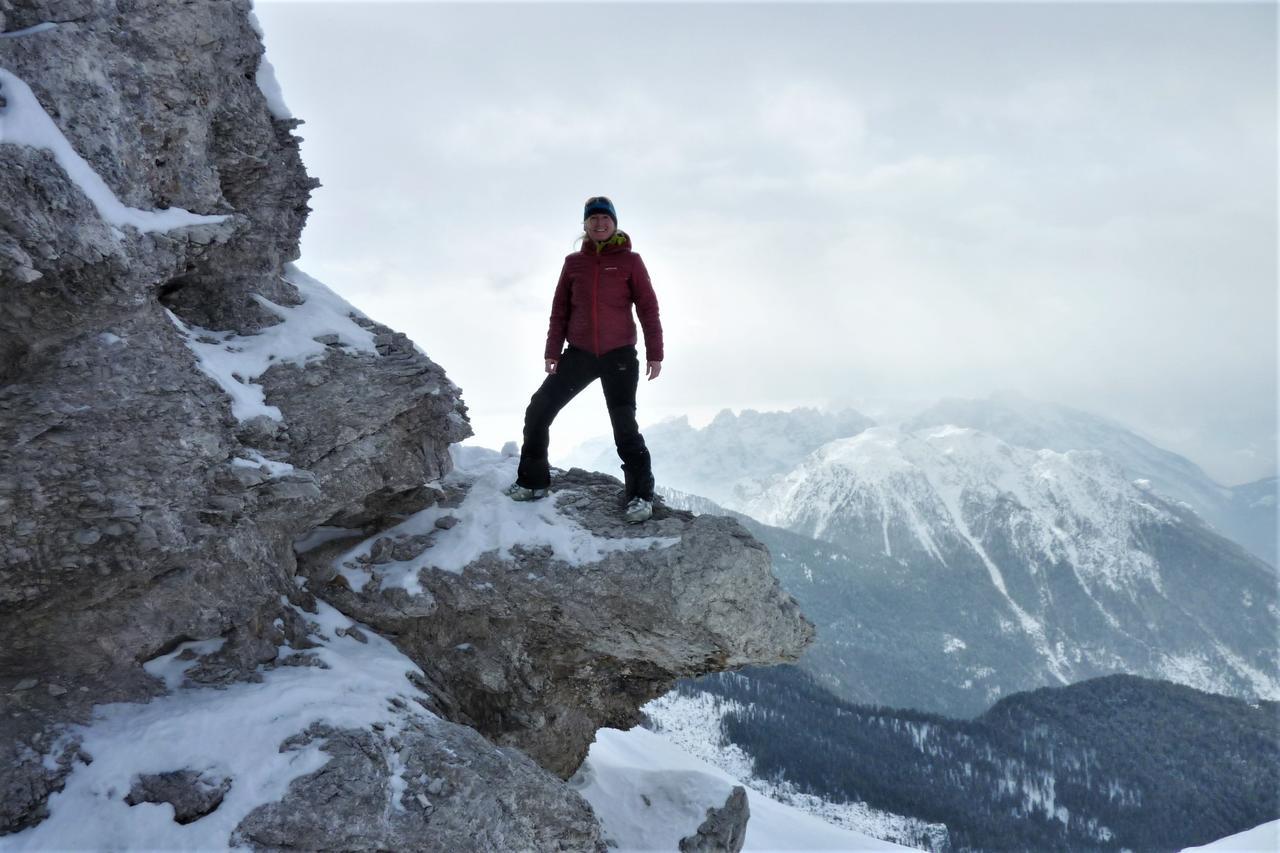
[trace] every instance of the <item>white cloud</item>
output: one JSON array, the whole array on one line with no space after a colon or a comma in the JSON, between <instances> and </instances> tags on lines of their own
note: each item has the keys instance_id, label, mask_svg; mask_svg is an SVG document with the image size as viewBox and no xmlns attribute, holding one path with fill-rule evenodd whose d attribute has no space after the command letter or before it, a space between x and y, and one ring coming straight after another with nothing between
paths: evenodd
<instances>
[{"instance_id":1,"label":"white cloud","mask_svg":"<svg viewBox=\"0 0 1280 853\"><path fill-rule=\"evenodd\" d=\"M829 82L797 81L763 89L759 94L759 119L762 130L780 147L792 149L822 164L837 162L853 157L868 133L866 113L849 97Z\"/></svg>"}]
</instances>

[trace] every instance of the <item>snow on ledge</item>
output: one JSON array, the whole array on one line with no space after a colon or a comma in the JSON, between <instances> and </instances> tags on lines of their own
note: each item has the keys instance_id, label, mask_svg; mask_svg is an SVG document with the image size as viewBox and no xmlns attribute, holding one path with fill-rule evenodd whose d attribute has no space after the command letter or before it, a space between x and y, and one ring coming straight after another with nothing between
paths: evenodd
<instances>
[{"instance_id":1,"label":"snow on ledge","mask_svg":"<svg viewBox=\"0 0 1280 853\"><path fill-rule=\"evenodd\" d=\"M282 321L253 335L239 335L230 331L214 331L187 324L170 311L165 311L197 357L199 369L216 382L232 398L232 413L241 423L261 415L282 422L283 416L278 407L266 404L264 389L254 382L273 365L290 363L304 368L309 361L323 358L329 347L316 338L336 336L337 345L377 356L374 334L355 322L351 317L367 318L329 288L291 264L286 264L283 279L297 288L305 301L298 306L281 306L256 293L252 298Z\"/></svg>"},{"instance_id":2,"label":"snow on ledge","mask_svg":"<svg viewBox=\"0 0 1280 853\"><path fill-rule=\"evenodd\" d=\"M540 501L514 502L502 490L515 481L518 459L491 452L477 453L478 448L450 447L456 467L449 478L472 483L466 497L458 508L433 506L412 515L396 526L362 541L336 558L333 565L355 590L361 590L374 579L373 571L356 558L369 555L378 539L432 535L432 545L413 559L376 565L379 588L399 587L414 595L423 591L417 574L425 568L457 573L485 553L494 551L509 559L512 547L551 547L555 558L576 566L600 561L613 552L665 548L679 543L679 537L637 537L620 539L598 536L558 511L556 504L561 492ZM436 520L451 515L458 521L449 529L436 529Z\"/></svg>"},{"instance_id":3,"label":"snow on ledge","mask_svg":"<svg viewBox=\"0 0 1280 853\"><path fill-rule=\"evenodd\" d=\"M160 210L142 210L124 205L88 162L78 154L48 114L25 81L0 67L0 92L7 104L0 111L0 144L16 144L49 151L70 179L91 201L104 221L116 227L131 226L141 232L161 232L189 226L221 223L230 217L226 215L199 215L177 207ZM12 37L35 29L6 34Z\"/></svg>"},{"instance_id":4,"label":"snow on ledge","mask_svg":"<svg viewBox=\"0 0 1280 853\"><path fill-rule=\"evenodd\" d=\"M269 112L276 119L285 120L295 118L284 100L282 89L276 77L274 67L267 58L265 51L265 33L255 13L251 10L248 17L251 26L264 45L264 52L260 59L255 76L255 82L266 99Z\"/></svg>"}]
</instances>

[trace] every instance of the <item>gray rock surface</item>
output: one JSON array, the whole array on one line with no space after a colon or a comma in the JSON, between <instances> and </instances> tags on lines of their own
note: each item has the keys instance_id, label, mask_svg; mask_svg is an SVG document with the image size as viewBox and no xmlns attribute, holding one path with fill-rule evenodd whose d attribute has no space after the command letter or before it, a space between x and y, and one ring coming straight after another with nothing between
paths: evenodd
<instances>
[{"instance_id":1,"label":"gray rock surface","mask_svg":"<svg viewBox=\"0 0 1280 853\"><path fill-rule=\"evenodd\" d=\"M516 749L495 749L472 729L440 720L408 719L396 733L316 727L286 745L296 749L318 739L331 759L321 770L293 783L284 799L258 808L239 823L231 842L262 850L532 850L601 851L605 849L595 817L587 803L575 792L561 784ZM403 789L391 790L391 762L396 761Z\"/></svg>"},{"instance_id":2,"label":"gray rock surface","mask_svg":"<svg viewBox=\"0 0 1280 853\"><path fill-rule=\"evenodd\" d=\"M813 629L774 578L768 552L734 520L656 507L654 519L643 525L626 525L615 506L620 484L611 477L575 469L553 480L551 498L563 514L597 535L609 538L660 537L679 542L673 547L614 552L597 562L578 567L553 558L549 549L513 549L512 560L489 551L456 573L439 570L420 571L421 595L372 583L353 591L334 560L352 547L350 540L332 542L303 553L299 564L313 590L344 612L388 634L428 675L446 717L475 727L497 743L519 747L550 771L567 779L581 763L598 727L629 728L640 721L639 706L669 690L676 679L752 664L767 665L796 659L812 638ZM432 546L432 537L373 536L369 560L352 566L377 573L380 566L414 557ZM459 505L472 485L464 480L446 484L443 505Z\"/></svg>"},{"instance_id":3,"label":"gray rock surface","mask_svg":"<svg viewBox=\"0 0 1280 853\"><path fill-rule=\"evenodd\" d=\"M707 819L698 827L696 833L680 840L678 850L682 853L738 853L744 847L747 825L750 814L746 790L741 786L735 786L723 807L707 809Z\"/></svg>"},{"instance_id":4,"label":"gray rock surface","mask_svg":"<svg viewBox=\"0 0 1280 853\"><path fill-rule=\"evenodd\" d=\"M143 803L170 803L174 809L174 820L181 824L191 823L217 809L232 784L231 779L214 777L193 770L186 769L156 774L146 774L137 779L125 800L131 806Z\"/></svg>"},{"instance_id":5,"label":"gray rock surface","mask_svg":"<svg viewBox=\"0 0 1280 853\"><path fill-rule=\"evenodd\" d=\"M81 2L0 0L0 25L11 32L54 20L59 26L0 41L0 67L24 81L70 143L126 205L148 210L176 206L201 214L228 214L224 223L149 233L110 225L46 150L0 143L0 569L0 806L0 833L30 823L63 772L27 758L44 753L59 723L83 718L94 702L136 700L161 689L138 665L188 639L228 636L222 678L244 677L273 652L281 596L294 596L292 541L328 519L367 514L366 499L380 508L449 471L448 445L470 433L456 387L407 338L361 317L355 321L376 334L377 354L333 347L308 367L277 365L259 381L282 422L241 423L232 416L226 393L204 373L165 309L193 325L248 335L277 322L252 296L291 306L302 298L281 276L283 263L295 259L312 181L300 162L294 121L273 118L253 78L263 49L248 20L249 1L96 0ZM253 450L296 469L280 478L232 462ZM59 689L16 690L32 676Z\"/></svg>"}]
</instances>

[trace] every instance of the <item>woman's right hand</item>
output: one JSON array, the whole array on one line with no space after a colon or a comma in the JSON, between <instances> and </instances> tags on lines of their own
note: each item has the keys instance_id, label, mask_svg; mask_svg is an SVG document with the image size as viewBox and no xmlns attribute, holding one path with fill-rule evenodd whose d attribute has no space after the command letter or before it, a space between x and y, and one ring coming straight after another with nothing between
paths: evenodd
<instances>
[{"instance_id":1,"label":"woman's right hand","mask_svg":"<svg viewBox=\"0 0 1280 853\"><path fill-rule=\"evenodd\" d=\"M545 372L548 374L555 374L557 367L557 360L553 359L545 359Z\"/></svg>"}]
</instances>

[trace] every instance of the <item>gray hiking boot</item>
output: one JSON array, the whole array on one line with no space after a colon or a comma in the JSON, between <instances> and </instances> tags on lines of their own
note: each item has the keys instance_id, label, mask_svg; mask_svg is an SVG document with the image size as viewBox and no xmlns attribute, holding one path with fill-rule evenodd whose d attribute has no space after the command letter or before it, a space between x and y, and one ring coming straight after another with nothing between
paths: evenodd
<instances>
[{"instance_id":1,"label":"gray hiking boot","mask_svg":"<svg viewBox=\"0 0 1280 853\"><path fill-rule=\"evenodd\" d=\"M627 522L634 523L644 522L652 517L652 503L648 500L638 496L632 498L626 507L624 517Z\"/></svg>"},{"instance_id":2,"label":"gray hiking boot","mask_svg":"<svg viewBox=\"0 0 1280 853\"><path fill-rule=\"evenodd\" d=\"M529 501L541 499L548 494L548 490L544 488L538 489L532 489L521 486L517 483L513 483L504 490L503 494L515 501Z\"/></svg>"}]
</instances>

